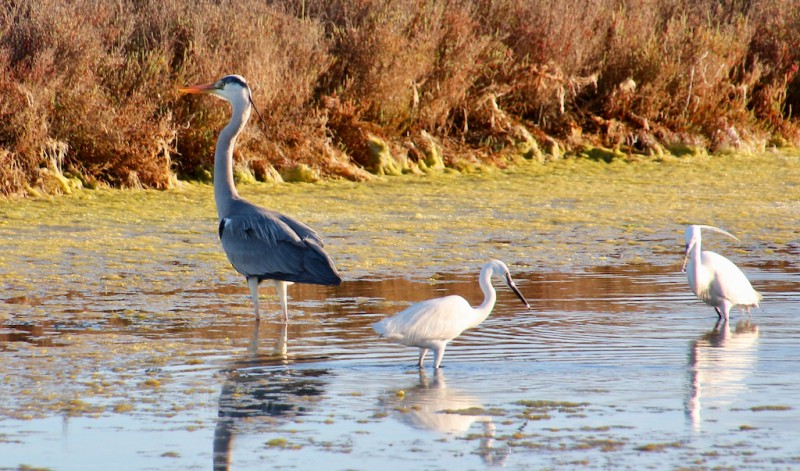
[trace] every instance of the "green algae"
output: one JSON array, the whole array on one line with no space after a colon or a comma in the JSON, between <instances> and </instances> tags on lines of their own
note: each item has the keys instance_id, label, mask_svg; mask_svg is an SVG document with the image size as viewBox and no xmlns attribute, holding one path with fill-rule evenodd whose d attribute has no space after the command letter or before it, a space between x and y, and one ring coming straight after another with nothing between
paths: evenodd
<instances>
[{"instance_id":1,"label":"green algae","mask_svg":"<svg viewBox=\"0 0 800 471\"><path fill-rule=\"evenodd\" d=\"M269 440L265 443L265 447L270 449L291 450L301 450L303 447L303 445L296 443L290 443L287 439L283 438L274 438Z\"/></svg>"},{"instance_id":2,"label":"green algae","mask_svg":"<svg viewBox=\"0 0 800 471\"><path fill-rule=\"evenodd\" d=\"M473 416L502 416L506 415L506 411L500 408L488 408L480 407L474 406L476 407L472 407L460 409L445 409L441 411L442 413L458 415Z\"/></svg>"},{"instance_id":3,"label":"green algae","mask_svg":"<svg viewBox=\"0 0 800 471\"><path fill-rule=\"evenodd\" d=\"M649 443L644 445L638 446L635 448L637 451L650 452L659 452L663 451L668 448L680 448L684 446L682 442L670 442L668 443Z\"/></svg>"},{"instance_id":4,"label":"green algae","mask_svg":"<svg viewBox=\"0 0 800 471\"><path fill-rule=\"evenodd\" d=\"M52 468L33 466L23 464L18 467L17 466L17 471L52 471Z\"/></svg>"},{"instance_id":5,"label":"green algae","mask_svg":"<svg viewBox=\"0 0 800 471\"><path fill-rule=\"evenodd\" d=\"M798 208L789 191L800 186L800 158L787 154L767 154L760 156L715 156L672 157L636 162L570 159L542 164L531 162L520 164L510 170L497 170L469 175L438 173L425 176L398 176L364 183L332 182L287 185L263 184L242 185L239 192L252 201L297 217L315 228L328 242L328 250L343 270L359 276L383 270L413 271L419 260L430 260L438 270L459 271L493 254L539 269L651 260L661 263L679 245L682 226L690 222L709 222L735 232L748 245L757 243L765 253L795 239L790 215ZM111 258L104 268L118 272L133 268L137 261L162 254L175 260L186 242L203 242L203 250L190 255L226 266L214 239L216 214L209 185L185 184L180 188L163 192L139 191L84 191L62 197L15 201L0 204L1 232L16 243L4 257L9 263L34 250L43 261L82 263L70 253L79 253L84 241L131 255ZM21 233L14 226L24 220L40 221L35 235ZM676 235L672 241L645 242L664 230ZM501 233L506 243L499 245L492 239L480 236ZM39 244L55 238L63 244ZM82 237L66 237L68 231L78 232Z\"/></svg>"},{"instance_id":6,"label":"green algae","mask_svg":"<svg viewBox=\"0 0 800 471\"><path fill-rule=\"evenodd\" d=\"M533 409L549 409L568 410L572 410L584 407L590 405L587 403L578 403L566 401L535 400L519 400L516 404Z\"/></svg>"},{"instance_id":7,"label":"green algae","mask_svg":"<svg viewBox=\"0 0 800 471\"><path fill-rule=\"evenodd\" d=\"M792 406L782 405L765 405L761 406L754 406L749 409L754 412L771 411L787 411L792 409Z\"/></svg>"}]
</instances>

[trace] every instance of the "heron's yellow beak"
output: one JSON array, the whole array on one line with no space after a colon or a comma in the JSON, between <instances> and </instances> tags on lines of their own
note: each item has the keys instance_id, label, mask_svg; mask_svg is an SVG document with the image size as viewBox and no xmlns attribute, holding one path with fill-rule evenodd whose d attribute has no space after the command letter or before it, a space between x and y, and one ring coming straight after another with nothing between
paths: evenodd
<instances>
[{"instance_id":1,"label":"heron's yellow beak","mask_svg":"<svg viewBox=\"0 0 800 471\"><path fill-rule=\"evenodd\" d=\"M179 88L179 91L184 92L182 93L199 94L210 93L217 89L214 83L210 83L208 84L204 84L191 86L183 88Z\"/></svg>"}]
</instances>

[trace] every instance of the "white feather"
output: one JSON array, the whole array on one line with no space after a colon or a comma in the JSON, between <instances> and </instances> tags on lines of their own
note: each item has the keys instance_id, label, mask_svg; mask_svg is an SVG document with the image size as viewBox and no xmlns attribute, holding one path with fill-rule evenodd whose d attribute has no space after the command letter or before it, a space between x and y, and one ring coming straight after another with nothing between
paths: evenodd
<instances>
[{"instance_id":1,"label":"white feather","mask_svg":"<svg viewBox=\"0 0 800 471\"><path fill-rule=\"evenodd\" d=\"M736 265L726 258L714 252L702 250L701 228L713 229L726 234L730 234L712 226L692 226L687 227L685 235L687 250L686 255L687 259L686 268L688 283L694 294L702 301L718 310L727 322L731 307L737 307L748 310L752 307L758 307L762 297L753 287L745 275Z\"/></svg>"},{"instance_id":2,"label":"white feather","mask_svg":"<svg viewBox=\"0 0 800 471\"><path fill-rule=\"evenodd\" d=\"M494 306L496 299L496 292L490 282L493 274L505 279L508 285L527 307L527 302L511 280L507 266L499 260L491 260L482 267L479 280L485 299L481 305L474 309L462 296L453 295L424 301L414 304L396 315L373 324L373 329L384 338L400 344L420 348L419 366L423 367L423 361L428 349L433 350L435 355L434 367L439 368L447 343L469 328L475 327L488 317Z\"/></svg>"}]
</instances>

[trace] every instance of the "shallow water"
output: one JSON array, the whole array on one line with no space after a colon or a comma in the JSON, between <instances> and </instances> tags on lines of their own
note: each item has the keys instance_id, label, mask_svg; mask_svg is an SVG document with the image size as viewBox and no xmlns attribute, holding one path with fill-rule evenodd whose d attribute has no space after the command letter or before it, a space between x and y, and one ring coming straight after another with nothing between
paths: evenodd
<instances>
[{"instance_id":1,"label":"shallow water","mask_svg":"<svg viewBox=\"0 0 800 471\"><path fill-rule=\"evenodd\" d=\"M800 235L795 225L800 196L800 160L787 154L748 159L623 163L568 162L474 175L404 178L358 185L348 183L243 187L243 195L306 221L324 236L346 282L340 287L291 286L290 325L282 330L271 285L261 288L268 315L256 330L244 283L227 264L217 244L211 188L196 184L168 192L94 192L53 200L0 203L0 372L0 468L107 469L110 462L126 464L120 469L262 469L266 466L287 469L410 469L543 469L647 469L682 468L791 469L800 466L799 338ZM533 309L527 312L509 290L500 288L498 305L489 319L450 344L440 372L414 368L417 350L378 340L368 325L419 300L456 292L478 304L477 269L489 256L505 260ZM712 236L703 241L741 266L766 299L750 318L735 312L729 328L715 328L716 314L693 297L681 272L682 226L688 222L710 223L730 229L744 241L741 245Z\"/></svg>"}]
</instances>

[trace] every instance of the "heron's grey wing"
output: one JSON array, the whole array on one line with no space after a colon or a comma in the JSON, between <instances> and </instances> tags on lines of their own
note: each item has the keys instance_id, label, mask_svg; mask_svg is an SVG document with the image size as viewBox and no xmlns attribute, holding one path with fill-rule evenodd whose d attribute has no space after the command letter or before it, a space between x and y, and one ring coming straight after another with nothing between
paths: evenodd
<instances>
[{"instance_id":1,"label":"heron's grey wing","mask_svg":"<svg viewBox=\"0 0 800 471\"><path fill-rule=\"evenodd\" d=\"M272 279L304 283L327 284L339 284L341 280L330 258L313 238L303 238L273 212L263 210L244 208L222 219L219 230L223 248L229 260L236 270L248 277L256 276L262 279Z\"/></svg>"},{"instance_id":2,"label":"heron's grey wing","mask_svg":"<svg viewBox=\"0 0 800 471\"><path fill-rule=\"evenodd\" d=\"M279 219L287 225L302 239L310 239L316 242L319 246L323 247L324 244L320 236L312 229L303 223L291 217L275 212L267 211Z\"/></svg>"}]
</instances>

